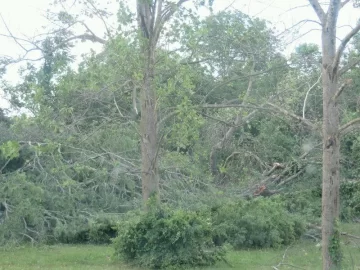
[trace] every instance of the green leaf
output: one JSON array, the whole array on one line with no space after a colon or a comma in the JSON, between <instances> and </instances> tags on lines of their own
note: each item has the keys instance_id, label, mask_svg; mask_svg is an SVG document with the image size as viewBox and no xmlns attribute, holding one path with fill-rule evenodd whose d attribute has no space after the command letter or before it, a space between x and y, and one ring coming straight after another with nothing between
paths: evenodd
<instances>
[{"instance_id":1,"label":"green leaf","mask_svg":"<svg viewBox=\"0 0 360 270\"><path fill-rule=\"evenodd\" d=\"M13 159L19 157L20 145L17 141L7 141L0 146L1 155L7 159Z\"/></svg>"}]
</instances>

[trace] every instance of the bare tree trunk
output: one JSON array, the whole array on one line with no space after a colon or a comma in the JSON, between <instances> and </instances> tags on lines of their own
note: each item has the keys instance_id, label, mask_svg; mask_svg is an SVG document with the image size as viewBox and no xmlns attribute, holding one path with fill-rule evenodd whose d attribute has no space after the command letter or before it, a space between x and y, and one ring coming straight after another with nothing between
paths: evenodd
<instances>
[{"instance_id":1,"label":"bare tree trunk","mask_svg":"<svg viewBox=\"0 0 360 270\"><path fill-rule=\"evenodd\" d=\"M143 68L143 82L140 95L141 111L140 127L141 143L141 151L142 161L141 168L142 190L143 199L145 206L149 198L154 197L156 202L159 203L159 180L157 156L158 146L157 127L156 95L154 82L155 70L155 55L157 43L154 33L154 7L150 1L138 0L137 2L138 14L138 25L141 32L141 37L140 37Z\"/></svg>"},{"instance_id":2,"label":"bare tree trunk","mask_svg":"<svg viewBox=\"0 0 360 270\"><path fill-rule=\"evenodd\" d=\"M157 125L156 96L153 80L155 75L155 46L150 44L144 49L145 65L143 82L143 86L140 99L141 103L141 118L140 123L141 143L142 165L141 171L142 183L142 192L144 203L151 197L154 196L155 200L159 203L159 180L157 156L158 150Z\"/></svg>"},{"instance_id":3,"label":"bare tree trunk","mask_svg":"<svg viewBox=\"0 0 360 270\"><path fill-rule=\"evenodd\" d=\"M309 0L321 23L322 27L322 76L323 98L323 140L322 201L322 246L323 270L336 269L340 269L341 265L340 235L336 224L339 217L339 211L340 199L339 195L340 183L340 133L355 125L359 120L355 119L342 127L339 126L339 113L337 100L344 88L343 86L339 88L338 83L339 76L350 68L346 66L339 70L340 59L346 46L351 39L360 29L360 23L348 33L341 42L340 46L336 50L336 32L338 16L340 9L351 1L331 0L329 3L327 12L325 13L318 0Z\"/></svg>"},{"instance_id":4,"label":"bare tree trunk","mask_svg":"<svg viewBox=\"0 0 360 270\"><path fill-rule=\"evenodd\" d=\"M323 182L322 189L322 243L323 269L332 269L340 262L333 258L337 255L330 253L331 241L337 241L331 237L334 235L334 228L336 220L339 216L339 190L340 184L339 169L340 158L339 123L339 115L337 102L334 97L338 87L338 76L336 70L334 72L332 64L335 58L335 41L336 35L331 32L336 30L324 28L322 35L323 54L322 71L323 101L323 163L322 178ZM340 252L338 250L333 252Z\"/></svg>"},{"instance_id":5,"label":"bare tree trunk","mask_svg":"<svg viewBox=\"0 0 360 270\"><path fill-rule=\"evenodd\" d=\"M141 106L141 118L140 122L141 144L142 166L141 164L142 191L143 199L145 206L149 198L154 198L156 203L160 203L159 190L158 153L159 150L157 128L158 120L157 115L156 94L154 78L155 74L156 51L159 38L164 25L172 16L180 6L188 0L179 0L176 4L161 0L154 1L150 0L137 0L138 27L141 32L141 36L140 40L143 57L144 68L143 73L143 83L140 96Z\"/></svg>"}]
</instances>

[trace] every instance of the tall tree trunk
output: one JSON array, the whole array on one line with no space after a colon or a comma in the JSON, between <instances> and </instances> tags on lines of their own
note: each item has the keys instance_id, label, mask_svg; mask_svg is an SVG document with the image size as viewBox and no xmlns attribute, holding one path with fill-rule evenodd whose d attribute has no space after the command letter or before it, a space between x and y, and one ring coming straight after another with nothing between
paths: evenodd
<instances>
[{"instance_id":1,"label":"tall tree trunk","mask_svg":"<svg viewBox=\"0 0 360 270\"><path fill-rule=\"evenodd\" d=\"M140 126L141 144L141 153L142 159L141 170L142 190L143 200L146 207L149 198L154 197L156 202L159 203L159 180L157 156L158 149L157 126L156 95L154 82L155 70L155 66L157 39L155 36L154 13L155 7L151 1L145 0L137 0L138 20L138 26L141 34L140 38L143 68L143 82L140 94L141 112Z\"/></svg>"},{"instance_id":2,"label":"tall tree trunk","mask_svg":"<svg viewBox=\"0 0 360 270\"><path fill-rule=\"evenodd\" d=\"M164 25L172 16L180 6L189 0L178 0L177 4L161 0L137 0L137 5L138 25L141 35L140 39L144 65L143 76L143 83L140 96L141 106L141 117L140 124L142 164L141 168L142 190L143 200L146 207L148 199L154 197L156 203L160 203L159 188L158 155L159 147L158 143L157 124L158 123L157 114L156 94L154 78L155 78L155 68L157 44Z\"/></svg>"},{"instance_id":3,"label":"tall tree trunk","mask_svg":"<svg viewBox=\"0 0 360 270\"><path fill-rule=\"evenodd\" d=\"M322 190L322 243L323 269L332 269L340 263L335 257L339 254L340 250L335 250L331 243L339 239L333 239L334 235L334 227L339 216L339 196L340 180L339 173L340 153L339 128L339 115L337 102L334 98L338 88L338 75L336 69L334 70L333 65L336 53L335 46L336 41L335 28L331 29L324 27L322 34L323 57L322 64L323 107L323 151Z\"/></svg>"},{"instance_id":4,"label":"tall tree trunk","mask_svg":"<svg viewBox=\"0 0 360 270\"><path fill-rule=\"evenodd\" d=\"M339 47L336 50L336 32L339 10L351 1L347 0L333 0L329 1L326 14L318 0L309 0L321 23L322 29L322 76L323 98L323 159L322 182L322 246L323 270L336 269L340 269L341 257L340 242L338 229L336 224L339 217L340 199L339 193L340 185L340 133L350 128L360 121L360 119L356 119L341 127L339 125L339 113L337 100L343 90L344 86L338 87L339 76L351 68L353 65L345 66L339 71L340 59L348 43L360 30L360 22L349 32L341 42Z\"/></svg>"},{"instance_id":5,"label":"tall tree trunk","mask_svg":"<svg viewBox=\"0 0 360 270\"><path fill-rule=\"evenodd\" d=\"M159 183L158 164L157 157L158 149L157 126L156 94L153 80L155 75L155 46L148 41L149 44L144 46L143 52L145 61L143 84L140 98L141 104L141 118L140 123L141 143L142 165L141 171L142 183L142 192L144 203L151 197L154 196L155 200L159 203Z\"/></svg>"}]
</instances>

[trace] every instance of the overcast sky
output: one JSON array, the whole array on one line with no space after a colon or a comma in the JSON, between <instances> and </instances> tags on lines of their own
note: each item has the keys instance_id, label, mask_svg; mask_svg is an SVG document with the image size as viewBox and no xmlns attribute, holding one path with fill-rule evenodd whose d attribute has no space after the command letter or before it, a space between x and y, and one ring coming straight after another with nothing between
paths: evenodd
<instances>
[{"instance_id":1,"label":"overcast sky","mask_svg":"<svg viewBox=\"0 0 360 270\"><path fill-rule=\"evenodd\" d=\"M226 8L231 9L237 9L249 15L259 17L267 20L273 23L274 27L280 32L304 20L317 20L314 12L308 4L308 0L214 0L214 6L215 12ZM0 0L0 13L8 26L14 34L31 37L42 32L42 26L49 24L44 16L49 4L53 0ZM300 43L309 42L320 43L320 37L319 26L314 23L307 23L301 27L300 32L305 35L296 35L302 37L295 40L293 36L288 36L286 41L294 41L289 44L287 52L290 52L294 47ZM351 30L350 26L354 26L360 17L360 9L353 9L350 3L340 12L338 35L340 39ZM22 51L12 40L0 36L0 55L18 56ZM84 49L88 51L92 48L98 50L99 46L92 43L87 43L85 47L78 48L77 53L84 53ZM6 78L14 83L18 79L16 69L12 68ZM92 29L100 34L104 26L98 23L92 25ZM109 9L115 14L117 10L117 1L112 0ZM0 33L7 33L6 27L0 20ZM8 107L5 101L0 97L0 108ZM128 0L130 4L134 5L137 0ZM207 13L203 12L204 16Z\"/></svg>"}]
</instances>

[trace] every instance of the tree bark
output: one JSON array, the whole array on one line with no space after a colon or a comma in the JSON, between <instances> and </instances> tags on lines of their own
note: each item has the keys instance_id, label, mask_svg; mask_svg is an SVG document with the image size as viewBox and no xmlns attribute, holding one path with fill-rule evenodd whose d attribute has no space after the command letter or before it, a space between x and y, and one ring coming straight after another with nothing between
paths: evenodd
<instances>
[{"instance_id":1,"label":"tree bark","mask_svg":"<svg viewBox=\"0 0 360 270\"><path fill-rule=\"evenodd\" d=\"M157 128L158 120L157 116L156 91L156 86L154 81L155 75L156 51L159 38L164 25L182 4L189 0L179 0L176 4L167 2L163 0L154 1L144 0L137 0L138 27L141 34L140 38L144 69L143 72L143 83L140 96L141 110L140 128L141 140L141 147L142 163L141 167L142 189L143 201L147 209L147 203L150 198L154 198L156 204L160 203L159 188L158 156L159 146Z\"/></svg>"},{"instance_id":2,"label":"tree bark","mask_svg":"<svg viewBox=\"0 0 360 270\"><path fill-rule=\"evenodd\" d=\"M330 251L330 247L334 230L336 220L339 216L339 194L340 180L339 173L340 155L339 126L339 113L336 99L333 98L337 91L338 87L338 75L336 70L334 70L332 64L335 58L335 29L330 30L324 26L322 33L323 56L322 67L323 106L323 145L322 194L322 245L323 269L333 269L339 263L333 259Z\"/></svg>"},{"instance_id":3,"label":"tree bark","mask_svg":"<svg viewBox=\"0 0 360 270\"><path fill-rule=\"evenodd\" d=\"M157 203L159 202L159 179L157 155L158 151L157 125L156 94L153 81L155 74L155 46L150 44L143 49L145 61L143 84L140 98L141 108L140 130L141 136L141 143L142 165L141 173L142 181L142 189L143 201L147 202L153 195Z\"/></svg>"},{"instance_id":4,"label":"tree bark","mask_svg":"<svg viewBox=\"0 0 360 270\"><path fill-rule=\"evenodd\" d=\"M140 39L143 65L143 79L142 88L140 93L141 113L140 125L141 145L141 151L142 161L141 168L142 190L143 200L145 205L150 198L154 197L156 203L159 203L159 180L157 156L158 149L157 126L156 95L154 82L155 70L155 54L157 42L154 36L154 19L153 6L148 1L138 0L137 2L138 16L138 26L141 33Z\"/></svg>"},{"instance_id":5,"label":"tree bark","mask_svg":"<svg viewBox=\"0 0 360 270\"><path fill-rule=\"evenodd\" d=\"M326 14L317 0L308 0L317 14L322 26L322 77L323 99L323 128L322 126L323 144L322 197L322 250L323 270L336 269L340 269L341 265L341 253L339 241L339 233L336 227L337 221L339 217L340 200L339 196L340 182L340 127L339 112L337 100L343 89L338 89L339 69L340 58L347 44L354 34L360 30L354 29L345 38L341 43L338 49L336 49L336 31L338 16L340 10L346 1L342 3L340 0L331 0Z\"/></svg>"}]
</instances>

